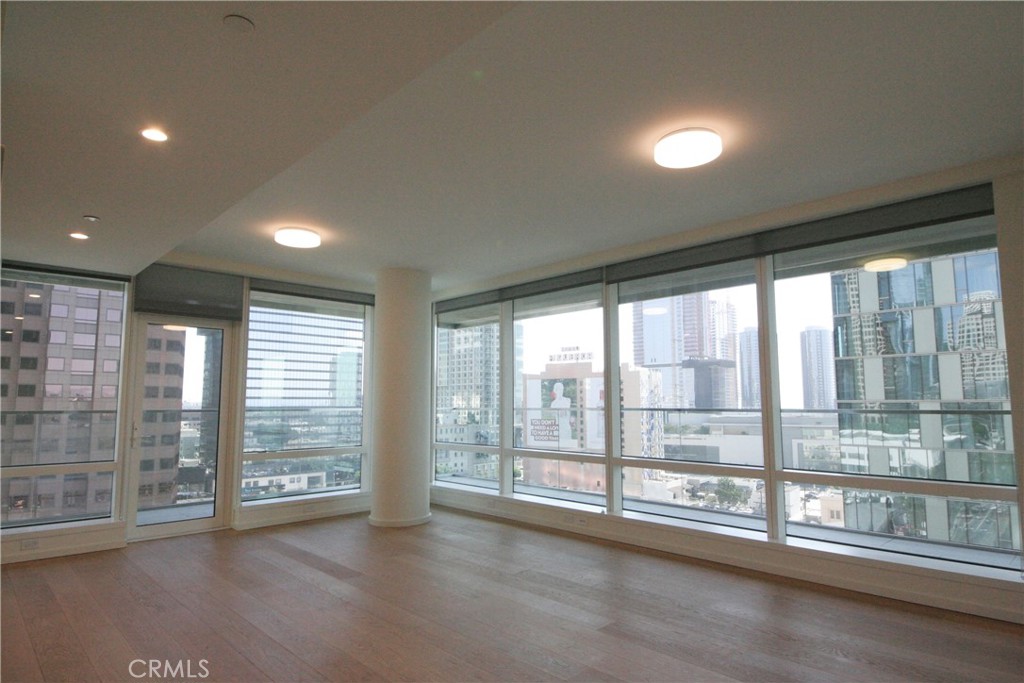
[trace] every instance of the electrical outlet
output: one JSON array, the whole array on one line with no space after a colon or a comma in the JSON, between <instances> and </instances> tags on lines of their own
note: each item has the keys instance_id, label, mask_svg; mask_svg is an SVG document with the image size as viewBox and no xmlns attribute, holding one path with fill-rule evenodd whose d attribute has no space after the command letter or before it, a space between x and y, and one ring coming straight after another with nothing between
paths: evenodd
<instances>
[{"instance_id":1,"label":"electrical outlet","mask_svg":"<svg viewBox=\"0 0 1024 683\"><path fill-rule=\"evenodd\" d=\"M584 527L588 526L589 522L588 518L582 517L578 517L576 520L576 524L579 526Z\"/></svg>"}]
</instances>

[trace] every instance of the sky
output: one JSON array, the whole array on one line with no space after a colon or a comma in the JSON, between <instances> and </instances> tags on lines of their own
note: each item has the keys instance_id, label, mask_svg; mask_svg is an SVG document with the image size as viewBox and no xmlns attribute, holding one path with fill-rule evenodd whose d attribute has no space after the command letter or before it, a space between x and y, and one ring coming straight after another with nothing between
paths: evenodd
<instances>
[{"instance_id":1,"label":"sky","mask_svg":"<svg viewBox=\"0 0 1024 683\"><path fill-rule=\"evenodd\" d=\"M802 368L800 342L800 332L810 327L833 328L830 273L812 275L775 281L776 309L782 408L803 408ZM602 317L600 308L561 315L521 320L525 337L523 372L538 373L544 370L550 356L568 347L578 347L581 352L593 352L593 368L599 372L603 367L602 340ZM749 286L712 291L710 299L730 302L735 306L737 315L737 333L757 325L756 301ZM633 332L630 304L622 306L619 334L620 361L632 361Z\"/></svg>"},{"instance_id":2,"label":"sky","mask_svg":"<svg viewBox=\"0 0 1024 683\"><path fill-rule=\"evenodd\" d=\"M824 273L775 281L782 408L800 408L803 404L800 332L814 326L832 329L831 275ZM523 372L538 373L543 371L551 356L569 347L577 347L580 352L592 352L594 371L603 369L602 328L602 309L595 308L561 315L526 319L520 322L525 336ZM196 334L196 328L190 327L186 334L186 352L183 397L185 402L201 404L206 343ZM733 303L737 313L737 332L757 325L756 302L750 293L751 285L743 287L718 290L711 293L711 299ZM628 304L623 306L620 328L620 361L631 361L633 337L631 312Z\"/></svg>"},{"instance_id":3,"label":"sky","mask_svg":"<svg viewBox=\"0 0 1024 683\"><path fill-rule=\"evenodd\" d=\"M186 332L186 351L184 363L183 402L201 405L203 397L203 388L205 353L206 349L205 340L199 337L197 333L197 328L189 327Z\"/></svg>"}]
</instances>

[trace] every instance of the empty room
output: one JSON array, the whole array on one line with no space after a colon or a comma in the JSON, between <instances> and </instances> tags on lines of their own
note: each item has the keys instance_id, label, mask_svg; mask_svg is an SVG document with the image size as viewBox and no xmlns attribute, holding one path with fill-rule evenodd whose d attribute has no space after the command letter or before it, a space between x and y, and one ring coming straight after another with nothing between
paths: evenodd
<instances>
[{"instance_id":1,"label":"empty room","mask_svg":"<svg viewBox=\"0 0 1024 683\"><path fill-rule=\"evenodd\" d=\"M70 2L2 1L2 186L0 372L0 677L5 681L585 681L736 682L1019 681L1024 672L1024 517L1024 2Z\"/></svg>"}]
</instances>

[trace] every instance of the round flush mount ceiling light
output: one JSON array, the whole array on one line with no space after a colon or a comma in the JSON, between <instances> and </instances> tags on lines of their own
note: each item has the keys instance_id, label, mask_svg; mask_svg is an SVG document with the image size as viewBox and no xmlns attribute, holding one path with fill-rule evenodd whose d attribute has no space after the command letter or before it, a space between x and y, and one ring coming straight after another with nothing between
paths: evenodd
<instances>
[{"instance_id":1,"label":"round flush mount ceiling light","mask_svg":"<svg viewBox=\"0 0 1024 683\"><path fill-rule=\"evenodd\" d=\"M671 133L661 138L655 146L654 151L654 159L657 164L666 168L677 169L696 167L710 162L717 158L722 152L722 140L718 133L712 130L704 128L686 128Z\"/></svg>"},{"instance_id":2,"label":"round flush mount ceiling light","mask_svg":"<svg viewBox=\"0 0 1024 683\"><path fill-rule=\"evenodd\" d=\"M864 264L864 270L868 272L887 272L905 268L908 262L907 259L900 257L886 257L869 261Z\"/></svg>"},{"instance_id":3,"label":"round flush mount ceiling light","mask_svg":"<svg viewBox=\"0 0 1024 683\"><path fill-rule=\"evenodd\" d=\"M303 228L290 227L277 230L274 238L275 242L284 246L295 248L314 248L320 246L321 240L319 234L311 230Z\"/></svg>"},{"instance_id":4,"label":"round flush mount ceiling light","mask_svg":"<svg viewBox=\"0 0 1024 683\"><path fill-rule=\"evenodd\" d=\"M89 239L89 235L82 232L73 232L68 235L72 238L78 240L85 240Z\"/></svg>"},{"instance_id":5,"label":"round flush mount ceiling light","mask_svg":"<svg viewBox=\"0 0 1024 683\"><path fill-rule=\"evenodd\" d=\"M139 132L143 137L149 140L157 142L164 142L168 140L168 135L163 130L156 128L147 128Z\"/></svg>"}]
</instances>

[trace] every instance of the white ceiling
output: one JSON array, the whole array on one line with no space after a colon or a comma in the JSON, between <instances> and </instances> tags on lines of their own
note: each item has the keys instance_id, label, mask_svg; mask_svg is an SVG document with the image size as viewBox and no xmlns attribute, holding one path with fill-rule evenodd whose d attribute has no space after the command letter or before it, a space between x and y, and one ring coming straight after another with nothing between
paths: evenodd
<instances>
[{"instance_id":1,"label":"white ceiling","mask_svg":"<svg viewBox=\"0 0 1024 683\"><path fill-rule=\"evenodd\" d=\"M217 262L366 286L381 268L399 266L428 270L437 290L471 283L970 162L1023 154L1024 140L1024 3L377 3L291 2L95 3L7 2L2 45L3 259L131 275L157 260ZM725 138L723 157L699 169L669 171L652 165L649 150L660 135L686 125L716 128ZM290 250L272 243L273 229L286 225L312 226L325 238L318 250ZM253 34L232 33L221 21L229 13L244 14L257 25ZM137 135L152 122L166 127L171 141L156 146ZM66 234L85 225L94 239L77 243ZM83 224L82 214L101 216L99 225Z\"/></svg>"}]
</instances>

